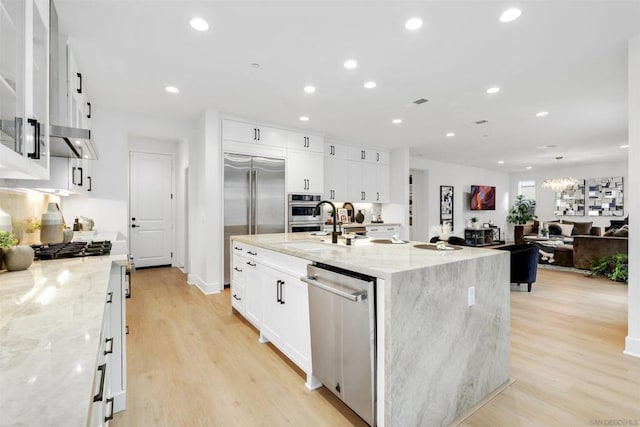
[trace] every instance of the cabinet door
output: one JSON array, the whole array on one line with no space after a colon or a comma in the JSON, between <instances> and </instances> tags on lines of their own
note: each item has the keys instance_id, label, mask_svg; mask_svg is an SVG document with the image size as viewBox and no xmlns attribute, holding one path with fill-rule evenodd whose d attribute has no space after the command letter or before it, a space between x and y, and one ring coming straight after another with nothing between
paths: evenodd
<instances>
[{"instance_id":1,"label":"cabinet door","mask_svg":"<svg viewBox=\"0 0 640 427\"><path fill-rule=\"evenodd\" d=\"M348 159L349 148L347 145L337 144L333 142L328 142L324 144L324 153L325 157L328 157L340 159Z\"/></svg>"},{"instance_id":2,"label":"cabinet door","mask_svg":"<svg viewBox=\"0 0 640 427\"><path fill-rule=\"evenodd\" d=\"M288 150L286 166L287 170L287 192L292 193L303 193L322 194L324 186L324 157L321 153L309 152L294 150Z\"/></svg>"},{"instance_id":3,"label":"cabinet door","mask_svg":"<svg viewBox=\"0 0 640 427\"><path fill-rule=\"evenodd\" d=\"M271 341L278 347L282 349L285 342L284 336L286 327L285 310L285 302L282 297L283 287L282 273L269 267L262 268L264 316L261 331L263 336Z\"/></svg>"},{"instance_id":4,"label":"cabinet door","mask_svg":"<svg viewBox=\"0 0 640 427\"><path fill-rule=\"evenodd\" d=\"M364 162L361 164L362 170L362 181L361 185L364 193L364 202L376 202L377 196L377 185L378 179L377 175L378 171L378 166L374 163Z\"/></svg>"},{"instance_id":5,"label":"cabinet door","mask_svg":"<svg viewBox=\"0 0 640 427\"><path fill-rule=\"evenodd\" d=\"M222 135L223 139L242 142L257 142L258 135L257 126L252 124L228 120L222 120Z\"/></svg>"},{"instance_id":6,"label":"cabinet door","mask_svg":"<svg viewBox=\"0 0 640 427\"><path fill-rule=\"evenodd\" d=\"M245 303L246 317L256 328L260 329L262 325L263 314L262 301L262 278L261 274L262 266L253 260L244 260L245 284Z\"/></svg>"},{"instance_id":7,"label":"cabinet door","mask_svg":"<svg viewBox=\"0 0 640 427\"><path fill-rule=\"evenodd\" d=\"M244 316L246 316L245 299L244 295L245 283L245 267L246 259L234 253L232 257L230 286L231 288L231 302L233 307Z\"/></svg>"},{"instance_id":8,"label":"cabinet door","mask_svg":"<svg viewBox=\"0 0 640 427\"><path fill-rule=\"evenodd\" d=\"M389 165L385 164L378 164L377 167L377 185L376 192L374 196L375 202L390 202L390 170Z\"/></svg>"},{"instance_id":9,"label":"cabinet door","mask_svg":"<svg viewBox=\"0 0 640 427\"><path fill-rule=\"evenodd\" d=\"M289 131L287 134L287 148L292 149L303 150L315 152L323 152L324 146L324 137L317 135Z\"/></svg>"},{"instance_id":10,"label":"cabinet door","mask_svg":"<svg viewBox=\"0 0 640 427\"><path fill-rule=\"evenodd\" d=\"M362 180L362 173L363 163L360 161L356 161L348 160L347 164L348 174L347 190L348 200L355 202L360 202L364 201L364 190Z\"/></svg>"},{"instance_id":11,"label":"cabinet door","mask_svg":"<svg viewBox=\"0 0 640 427\"><path fill-rule=\"evenodd\" d=\"M284 321L285 331L284 335L285 343L285 353L299 366L307 372L311 370L311 353L310 334L309 311L307 285L296 277L287 274L283 274L281 279L283 282L281 286L282 290L281 297L285 311L284 316Z\"/></svg>"},{"instance_id":12,"label":"cabinet door","mask_svg":"<svg viewBox=\"0 0 640 427\"><path fill-rule=\"evenodd\" d=\"M325 199L333 201L345 201L349 200L347 192L348 182L348 161L345 159L324 156L325 168L325 185L324 189Z\"/></svg>"},{"instance_id":13,"label":"cabinet door","mask_svg":"<svg viewBox=\"0 0 640 427\"><path fill-rule=\"evenodd\" d=\"M281 129L273 128L262 126L257 126L257 143L270 146L279 147L285 148L287 144L287 132Z\"/></svg>"}]
</instances>

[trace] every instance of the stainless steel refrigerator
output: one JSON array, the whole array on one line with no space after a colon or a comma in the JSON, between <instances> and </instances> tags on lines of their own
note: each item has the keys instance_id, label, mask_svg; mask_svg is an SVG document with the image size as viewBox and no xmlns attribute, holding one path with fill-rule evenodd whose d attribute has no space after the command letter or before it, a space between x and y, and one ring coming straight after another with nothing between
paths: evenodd
<instances>
[{"instance_id":1,"label":"stainless steel refrigerator","mask_svg":"<svg viewBox=\"0 0 640 427\"><path fill-rule=\"evenodd\" d=\"M280 233L285 231L285 212L286 208L285 179L285 161L281 159L224 153L224 284L230 284L230 236L235 235L261 234L268 233Z\"/></svg>"}]
</instances>

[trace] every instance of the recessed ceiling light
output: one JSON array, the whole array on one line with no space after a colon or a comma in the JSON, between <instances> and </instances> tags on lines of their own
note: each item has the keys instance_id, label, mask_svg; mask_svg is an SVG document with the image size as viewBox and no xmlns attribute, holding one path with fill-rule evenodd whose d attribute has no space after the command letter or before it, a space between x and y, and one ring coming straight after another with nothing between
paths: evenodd
<instances>
[{"instance_id":1,"label":"recessed ceiling light","mask_svg":"<svg viewBox=\"0 0 640 427\"><path fill-rule=\"evenodd\" d=\"M393 119L392 122L394 124L400 124L402 123L402 119L396 118L398 119Z\"/></svg>"},{"instance_id":2,"label":"recessed ceiling light","mask_svg":"<svg viewBox=\"0 0 640 427\"><path fill-rule=\"evenodd\" d=\"M304 91L308 93L312 93L315 92L316 88L314 86L308 85L304 87Z\"/></svg>"},{"instance_id":3,"label":"recessed ceiling light","mask_svg":"<svg viewBox=\"0 0 640 427\"><path fill-rule=\"evenodd\" d=\"M179 89L173 86L169 86L165 87L165 90L170 93L174 94L179 93Z\"/></svg>"},{"instance_id":4,"label":"recessed ceiling light","mask_svg":"<svg viewBox=\"0 0 640 427\"><path fill-rule=\"evenodd\" d=\"M344 67L348 69L353 69L357 67L357 61L353 59L349 59L344 62Z\"/></svg>"},{"instance_id":5,"label":"recessed ceiling light","mask_svg":"<svg viewBox=\"0 0 640 427\"><path fill-rule=\"evenodd\" d=\"M526 166L525 170L526 169L528 170L532 169L532 166Z\"/></svg>"},{"instance_id":6,"label":"recessed ceiling light","mask_svg":"<svg viewBox=\"0 0 640 427\"><path fill-rule=\"evenodd\" d=\"M521 16L521 10L516 8L512 8L503 12L499 18L501 22L505 23L513 21L517 19Z\"/></svg>"},{"instance_id":7,"label":"recessed ceiling light","mask_svg":"<svg viewBox=\"0 0 640 427\"><path fill-rule=\"evenodd\" d=\"M375 82L371 81L367 81L369 82L364 83L364 87L368 89L371 89L376 87L377 86Z\"/></svg>"},{"instance_id":8,"label":"recessed ceiling light","mask_svg":"<svg viewBox=\"0 0 640 427\"><path fill-rule=\"evenodd\" d=\"M194 29L198 31L206 31L210 28L209 27L208 23L203 19L198 17L196 17L190 20L190 26Z\"/></svg>"},{"instance_id":9,"label":"recessed ceiling light","mask_svg":"<svg viewBox=\"0 0 640 427\"><path fill-rule=\"evenodd\" d=\"M539 117L543 117L548 115L550 113L546 111L542 111L535 114L537 115L535 116Z\"/></svg>"},{"instance_id":10,"label":"recessed ceiling light","mask_svg":"<svg viewBox=\"0 0 640 427\"><path fill-rule=\"evenodd\" d=\"M412 18L407 21L406 20L405 27L406 29L412 31L416 30L422 27L423 23L422 19L418 18Z\"/></svg>"},{"instance_id":11,"label":"recessed ceiling light","mask_svg":"<svg viewBox=\"0 0 640 427\"><path fill-rule=\"evenodd\" d=\"M494 94L499 92L500 90L500 88L498 87L491 87L486 90L487 95L488 94Z\"/></svg>"},{"instance_id":12,"label":"recessed ceiling light","mask_svg":"<svg viewBox=\"0 0 640 427\"><path fill-rule=\"evenodd\" d=\"M309 121L309 117L307 116L302 116L298 118L300 119L298 120L303 121Z\"/></svg>"},{"instance_id":13,"label":"recessed ceiling light","mask_svg":"<svg viewBox=\"0 0 640 427\"><path fill-rule=\"evenodd\" d=\"M451 132L446 134L447 137L451 137L455 136L455 133Z\"/></svg>"},{"instance_id":14,"label":"recessed ceiling light","mask_svg":"<svg viewBox=\"0 0 640 427\"><path fill-rule=\"evenodd\" d=\"M258 63L251 63L250 66L255 69L256 69L260 68L260 64Z\"/></svg>"},{"instance_id":15,"label":"recessed ceiling light","mask_svg":"<svg viewBox=\"0 0 640 427\"><path fill-rule=\"evenodd\" d=\"M500 164L502 164L506 163L502 160L501 160L496 163Z\"/></svg>"},{"instance_id":16,"label":"recessed ceiling light","mask_svg":"<svg viewBox=\"0 0 640 427\"><path fill-rule=\"evenodd\" d=\"M620 147L621 149L626 148L630 147L628 146L630 145L620 145Z\"/></svg>"}]
</instances>

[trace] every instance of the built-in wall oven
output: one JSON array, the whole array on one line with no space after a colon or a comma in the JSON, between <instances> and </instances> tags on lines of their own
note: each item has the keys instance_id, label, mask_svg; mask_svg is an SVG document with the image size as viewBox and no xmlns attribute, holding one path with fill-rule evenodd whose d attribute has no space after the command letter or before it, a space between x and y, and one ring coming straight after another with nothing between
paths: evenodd
<instances>
[{"instance_id":1,"label":"built-in wall oven","mask_svg":"<svg viewBox=\"0 0 640 427\"><path fill-rule=\"evenodd\" d=\"M316 204L321 201L321 195L303 194L289 194L288 201L288 226L289 232L303 232L322 231L323 225L323 221L321 215L313 216Z\"/></svg>"}]
</instances>

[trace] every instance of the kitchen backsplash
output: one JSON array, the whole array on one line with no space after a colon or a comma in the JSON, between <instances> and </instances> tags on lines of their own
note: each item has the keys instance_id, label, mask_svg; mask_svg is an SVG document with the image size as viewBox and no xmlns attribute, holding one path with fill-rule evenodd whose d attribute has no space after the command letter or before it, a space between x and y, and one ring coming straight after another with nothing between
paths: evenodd
<instances>
[{"instance_id":1,"label":"kitchen backsplash","mask_svg":"<svg viewBox=\"0 0 640 427\"><path fill-rule=\"evenodd\" d=\"M33 191L20 191L0 189L0 207L11 216L12 220L13 234L24 244L31 244L39 242L39 226L42 213L46 210L49 202L61 203L59 196L45 194Z\"/></svg>"}]
</instances>

